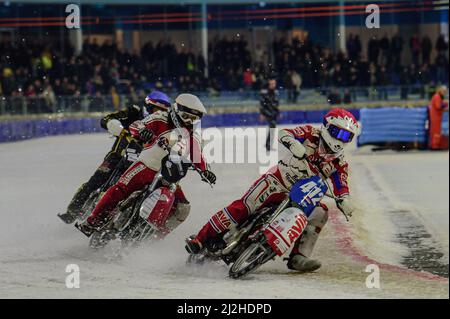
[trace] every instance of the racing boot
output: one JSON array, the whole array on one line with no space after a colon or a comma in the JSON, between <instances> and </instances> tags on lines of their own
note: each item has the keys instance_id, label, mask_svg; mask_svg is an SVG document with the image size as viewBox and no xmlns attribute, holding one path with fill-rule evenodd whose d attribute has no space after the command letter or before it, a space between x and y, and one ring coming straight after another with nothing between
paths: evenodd
<instances>
[{"instance_id":1,"label":"racing boot","mask_svg":"<svg viewBox=\"0 0 450 319\"><path fill-rule=\"evenodd\" d=\"M98 228L91 224L86 220L80 223L76 223L75 226L78 229L84 234L88 237L90 237L97 229Z\"/></svg>"},{"instance_id":2,"label":"racing boot","mask_svg":"<svg viewBox=\"0 0 450 319\"><path fill-rule=\"evenodd\" d=\"M62 221L68 224L72 224L82 215L80 212L84 204L88 198L93 188L91 180L98 174L96 172L89 182L85 183L80 186L69 204L65 213L61 213L57 215ZM96 186L98 185L93 185Z\"/></svg>"},{"instance_id":3,"label":"racing boot","mask_svg":"<svg viewBox=\"0 0 450 319\"><path fill-rule=\"evenodd\" d=\"M65 213L61 213L57 215L62 221L68 224L72 224L73 223L81 216L80 212L82 207L85 200L85 196L84 191L86 188L84 183L79 189L72 200L68 206L66 211ZM84 197L81 200L80 197Z\"/></svg>"},{"instance_id":4,"label":"racing boot","mask_svg":"<svg viewBox=\"0 0 450 319\"><path fill-rule=\"evenodd\" d=\"M307 257L300 254L292 254L288 259L287 266L289 269L297 271L304 273L305 272L311 272L316 270L320 268L322 266L321 265L320 261L313 259Z\"/></svg>"},{"instance_id":5,"label":"racing boot","mask_svg":"<svg viewBox=\"0 0 450 319\"><path fill-rule=\"evenodd\" d=\"M308 223L301 236L297 241L288 259L287 267L292 270L295 270L301 272L313 272L321 267L320 261L306 257L311 255L320 233L327 221L328 217L328 208L324 205L321 204L320 207L317 207L308 218Z\"/></svg>"},{"instance_id":6,"label":"racing boot","mask_svg":"<svg viewBox=\"0 0 450 319\"><path fill-rule=\"evenodd\" d=\"M67 224L71 224L74 223L79 216L78 213L68 209L65 213L60 213L56 215L63 221L63 222Z\"/></svg>"},{"instance_id":7,"label":"racing boot","mask_svg":"<svg viewBox=\"0 0 450 319\"><path fill-rule=\"evenodd\" d=\"M193 235L185 239L186 244L185 248L189 254L199 254L202 249L203 249L203 245L198 238L194 235Z\"/></svg>"},{"instance_id":8,"label":"racing boot","mask_svg":"<svg viewBox=\"0 0 450 319\"><path fill-rule=\"evenodd\" d=\"M78 229L88 237L89 237L96 231L100 230L113 216L110 212L104 219L100 220L96 218L88 218L82 222L76 223L75 226Z\"/></svg>"}]
</instances>

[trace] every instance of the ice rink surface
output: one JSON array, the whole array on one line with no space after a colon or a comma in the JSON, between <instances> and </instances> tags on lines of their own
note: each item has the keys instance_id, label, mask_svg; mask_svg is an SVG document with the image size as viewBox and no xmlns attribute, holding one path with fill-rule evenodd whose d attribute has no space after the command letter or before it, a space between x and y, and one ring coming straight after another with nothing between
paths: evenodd
<instances>
[{"instance_id":1,"label":"ice rink surface","mask_svg":"<svg viewBox=\"0 0 450 319\"><path fill-rule=\"evenodd\" d=\"M322 261L323 267L313 274L297 274L288 270L280 258L267 264L255 273L242 280L229 280L225 266L216 264L200 267L188 267L185 263L187 255L184 249L184 238L195 232L208 220L209 216L243 194L259 174L257 164L212 164L218 180L213 190L192 172L181 184L192 206L191 214L186 221L163 241L128 251L116 258L113 245L97 252L88 249L88 239L72 226L63 224L55 215L64 211L76 188L89 177L100 163L113 141L105 134L51 137L0 145L0 297L71 298L333 298L449 298L448 279L428 274L441 267L448 276L449 188L449 163L448 152L386 152L372 153L366 147L349 153L351 190L359 210L348 224L341 214L334 212L320 237L314 256ZM380 289L366 287L366 265L374 262L380 265ZM67 264L77 264L80 269L80 289L67 289L65 283Z\"/></svg>"}]
</instances>

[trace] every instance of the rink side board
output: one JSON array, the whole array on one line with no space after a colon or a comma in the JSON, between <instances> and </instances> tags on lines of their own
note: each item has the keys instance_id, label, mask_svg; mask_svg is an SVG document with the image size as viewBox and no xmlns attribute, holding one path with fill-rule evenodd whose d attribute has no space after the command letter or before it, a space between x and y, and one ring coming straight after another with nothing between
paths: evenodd
<instances>
[{"instance_id":1,"label":"rink side board","mask_svg":"<svg viewBox=\"0 0 450 319\"><path fill-rule=\"evenodd\" d=\"M428 107L407 108L397 107L384 107L382 108L364 108L360 110L360 116L359 120L362 127L362 132L358 139L358 145L374 144L395 142L416 143L425 144L428 140ZM448 113L445 111L442 122L442 135L448 138Z\"/></svg>"},{"instance_id":2,"label":"rink side board","mask_svg":"<svg viewBox=\"0 0 450 319\"><path fill-rule=\"evenodd\" d=\"M87 118L76 118L42 119L14 120L0 121L0 142L10 142L55 135L76 134L80 134L100 132L105 132L100 126L100 118L91 117ZM212 114L206 115L202 121L202 128L215 127L255 126L261 125L265 126L266 122L259 122L259 113L253 112L251 113L232 113ZM324 116L328 110L312 110L308 111L298 110L292 111L282 111L278 123L287 125L292 124L321 123ZM350 109L357 119L359 117L359 109Z\"/></svg>"},{"instance_id":3,"label":"rink side board","mask_svg":"<svg viewBox=\"0 0 450 319\"><path fill-rule=\"evenodd\" d=\"M428 112L426 107L414 108L385 107L377 108L349 109L362 124L362 132L358 140L358 145L392 142L409 142L426 143L427 139ZM81 118L35 119L0 121L0 142L11 142L29 139L56 135L93 133L98 132L105 132L100 126L100 117L95 117ZM212 114L206 115L202 121L202 128L217 127L262 126L267 124L259 121L259 112L249 113L232 113ZM309 123L321 123L324 116L328 110L292 110L281 112L278 123L282 125L295 125ZM442 127L442 135L448 138L448 112L444 112Z\"/></svg>"}]
</instances>

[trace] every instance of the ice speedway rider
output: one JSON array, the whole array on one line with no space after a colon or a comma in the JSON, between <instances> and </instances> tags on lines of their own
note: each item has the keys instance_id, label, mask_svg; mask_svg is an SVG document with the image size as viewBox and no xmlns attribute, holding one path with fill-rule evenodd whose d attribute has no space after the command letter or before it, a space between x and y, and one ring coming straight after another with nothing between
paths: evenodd
<instances>
[{"instance_id":1,"label":"ice speedway rider","mask_svg":"<svg viewBox=\"0 0 450 319\"><path fill-rule=\"evenodd\" d=\"M161 160L168 155L165 145L171 146L172 150L176 148L182 153L188 149L193 164L203 172L203 177L211 183L215 183L216 177L208 168L201 153L201 147L198 137L194 133L194 124L202 118L206 111L200 99L194 95L184 93L179 95L168 111L158 111L149 116L142 121L138 121L129 126L133 135L145 141L145 148L139 156L137 161L122 175L117 183L108 189L85 222L76 226L88 236L96 229L102 226L111 216L117 204L130 196L133 192L141 189L152 181L155 175L161 169ZM171 218L172 229L184 221L189 213L190 206L179 185L175 193L176 203L176 209ZM180 134L186 134L185 138L180 140Z\"/></svg>"},{"instance_id":2,"label":"ice speedway rider","mask_svg":"<svg viewBox=\"0 0 450 319\"><path fill-rule=\"evenodd\" d=\"M344 149L360 131L359 126L354 116L349 112L343 109L332 109L325 115L321 129L315 128L310 125L300 125L293 129L283 129L279 131L279 142L291 152L280 160L277 165L256 180L243 197L235 201L215 214L210 219L197 234L186 239L186 250L191 254L197 254L210 243L220 241L220 235L242 223L252 214L264 207L279 203L285 199L294 183L300 179L320 174L331 180L334 195L339 209L349 216L353 213L354 207L350 199L347 181L348 173L348 165L344 159ZM328 220L328 208L322 203L314 209L308 219L308 223L302 235L296 242L289 256L287 266L290 269L304 272L317 270L322 265L319 261L310 258L320 232Z\"/></svg>"},{"instance_id":3,"label":"ice speedway rider","mask_svg":"<svg viewBox=\"0 0 450 319\"><path fill-rule=\"evenodd\" d=\"M81 209L91 193L102 186L109 178L121 159L125 150L129 147L130 141L125 136L128 132L129 126L135 121L144 119L146 116L159 110L169 110L171 103L169 98L165 93L158 91L154 91L145 98L145 106L132 105L122 110L111 113L102 118L100 122L101 127L109 131L112 135L116 137L115 141L111 149L105 157L103 162L97 169L89 180L80 186L67 208L67 212L57 215L64 221L69 224L74 222L79 215Z\"/></svg>"}]
</instances>

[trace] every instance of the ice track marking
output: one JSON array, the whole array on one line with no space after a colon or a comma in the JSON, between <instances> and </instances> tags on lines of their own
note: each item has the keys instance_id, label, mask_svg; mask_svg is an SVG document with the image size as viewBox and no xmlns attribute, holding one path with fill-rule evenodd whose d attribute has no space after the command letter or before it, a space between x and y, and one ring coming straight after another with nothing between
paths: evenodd
<instances>
[{"instance_id":1,"label":"ice track marking","mask_svg":"<svg viewBox=\"0 0 450 319\"><path fill-rule=\"evenodd\" d=\"M0 297L89 298L282 298L448 298L448 284L444 285L441 281L422 279L418 277L381 270L381 289L366 289L365 284L364 264L356 261L341 252L336 245L336 234L332 220L324 229L324 236L319 239L316 255L322 261L323 267L313 274L298 274L288 271L284 262L274 262L253 275L252 280L238 282L228 279L223 268L189 270L185 268L186 253L183 246L184 237L192 233L217 210L241 193L259 175L254 165L238 165L218 164L213 167L222 178L214 195L215 199L207 202L203 201L207 187L187 189L187 194L191 200L195 214L191 214L185 223L163 242L134 250L122 260L110 262L103 256L89 251L83 237L72 227L67 228L55 217L55 213L64 208L77 186L86 179L107 151L111 143L106 134L52 137L4 145L5 155L1 158L2 178L0 187L5 200L0 205L0 212L7 223L0 224ZM81 288L76 290L64 286L65 266L74 262L79 264L81 271ZM379 160L371 155L360 159L365 163ZM448 159L441 156L437 164L448 163ZM17 171L25 169L23 178L17 178ZM355 225L345 223L342 216L338 215L352 232ZM413 161L422 162L423 158L410 155ZM395 161L399 154L393 154L389 161ZM21 260L14 263L3 263L5 260ZM42 187L38 182L46 180L46 187ZM381 254L371 259L383 260ZM38 156L41 161L28 161ZM355 237L354 245L359 248L359 243ZM240 180L240 188L236 186L235 180ZM361 254L367 253L365 249L359 249ZM365 176L352 176L356 180ZM424 154L426 160L431 155Z\"/></svg>"},{"instance_id":2,"label":"ice track marking","mask_svg":"<svg viewBox=\"0 0 450 319\"><path fill-rule=\"evenodd\" d=\"M341 214L338 210L332 209L329 215L334 229L338 234L336 241L336 245L341 252L358 262L366 264L376 264L382 269L416 277L429 280L438 281L445 283L448 283L448 278L446 278L426 272L421 272L394 265L379 262L363 254L354 246L352 237L349 231L349 226L342 221Z\"/></svg>"},{"instance_id":3,"label":"ice track marking","mask_svg":"<svg viewBox=\"0 0 450 319\"><path fill-rule=\"evenodd\" d=\"M401 264L410 269L418 271L425 271L432 274L448 278L448 263L442 262L444 254L441 246L434 237L429 229L425 226L420 218L421 215L417 207L408 203L404 203L398 200L395 195L395 191L391 189L372 165L363 165L358 168L363 170L369 184L378 193L377 197L383 205L382 210L386 212L390 221L395 227L395 241L407 248L407 255L402 256Z\"/></svg>"}]
</instances>

